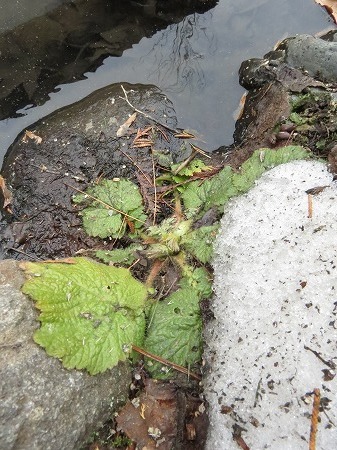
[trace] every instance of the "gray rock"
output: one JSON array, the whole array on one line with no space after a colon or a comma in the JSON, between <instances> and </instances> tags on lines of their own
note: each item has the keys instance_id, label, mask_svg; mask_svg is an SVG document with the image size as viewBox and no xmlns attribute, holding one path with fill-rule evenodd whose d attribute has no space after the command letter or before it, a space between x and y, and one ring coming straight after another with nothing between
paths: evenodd
<instances>
[{"instance_id":1,"label":"gray rock","mask_svg":"<svg viewBox=\"0 0 337 450\"><path fill-rule=\"evenodd\" d=\"M249 90L261 87L266 84L278 80L284 85L285 69L289 79L289 72L292 72L292 79L302 78L304 74L317 80L327 83L337 83L337 32L330 32L321 38L308 35L300 35L288 38L283 41L278 45L277 49L265 54L263 58L254 58L244 61L241 65L239 71L239 76L240 84ZM289 90L297 92L302 90L298 87L289 86ZM294 69L303 72L295 72ZM314 85L311 83L307 85Z\"/></svg>"},{"instance_id":2,"label":"gray rock","mask_svg":"<svg viewBox=\"0 0 337 450\"><path fill-rule=\"evenodd\" d=\"M126 398L131 377L128 364L124 364L96 377L83 372L65 370L57 359L49 357L44 350L33 342L33 331L38 327L37 314L31 301L19 291L24 279L17 262L10 260L0 262L0 369L0 448L8 450L54 450L79 448L91 432L99 427Z\"/></svg>"},{"instance_id":3,"label":"gray rock","mask_svg":"<svg viewBox=\"0 0 337 450\"><path fill-rule=\"evenodd\" d=\"M331 42L309 35L300 35L292 39L287 40L286 60L289 65L295 68L300 68L306 71L310 75L323 81L333 83L337 83L337 42Z\"/></svg>"}]
</instances>

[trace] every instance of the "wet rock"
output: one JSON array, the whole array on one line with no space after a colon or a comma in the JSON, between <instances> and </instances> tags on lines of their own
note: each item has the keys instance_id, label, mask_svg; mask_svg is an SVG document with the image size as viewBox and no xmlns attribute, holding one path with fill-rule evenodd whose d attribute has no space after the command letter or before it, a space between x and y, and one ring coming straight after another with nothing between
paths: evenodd
<instances>
[{"instance_id":1,"label":"wet rock","mask_svg":"<svg viewBox=\"0 0 337 450\"><path fill-rule=\"evenodd\" d=\"M300 35L295 37L287 38L278 45L277 49L267 53L263 58L253 58L243 62L239 70L239 74L240 84L248 89L258 88L266 84L276 80L284 83L285 79L289 79L289 72L292 72L292 78L294 79L309 75L305 80L308 86L317 86L323 83L316 84L310 77L316 79L321 82L337 83L337 32L332 33L330 32L324 40L324 36L320 38L309 35ZM300 92L306 86L300 86L295 87L290 83L289 90Z\"/></svg>"},{"instance_id":2,"label":"wet rock","mask_svg":"<svg viewBox=\"0 0 337 450\"><path fill-rule=\"evenodd\" d=\"M23 281L23 276L16 261L0 261L0 396L1 400L0 417L0 448L11 450L25 450L29 449L40 450L78 449L92 431L105 421L120 404L126 400L131 377L128 364L123 364L103 374L91 376L84 372L65 370L57 359L49 357L43 349L33 342L33 331L38 327L37 315L32 302L19 291Z\"/></svg>"},{"instance_id":3,"label":"wet rock","mask_svg":"<svg viewBox=\"0 0 337 450\"><path fill-rule=\"evenodd\" d=\"M310 35L300 35L294 38L286 40L285 59L288 65L306 72L311 76L325 82L333 83L337 83L337 42L329 42L323 39L314 37ZM337 36L337 31L334 35Z\"/></svg>"},{"instance_id":4,"label":"wet rock","mask_svg":"<svg viewBox=\"0 0 337 450\"><path fill-rule=\"evenodd\" d=\"M134 111L123 98L124 94L120 84L114 84L98 91L79 102L56 112L31 127L31 131L42 139L41 144L28 137L24 138L25 133L20 134L5 158L2 173L13 195L12 215L7 215L8 227L3 224L2 249L6 257L27 257L52 258L72 255L80 249L93 248L99 243L98 239L90 238L82 231L79 210L72 203L72 196L77 193L76 189L84 190L89 183L102 177L108 178L125 177L136 181L134 161L145 172L152 173L152 164L151 153L148 148L141 149L132 147L133 137L128 134L120 138L115 137L117 130ZM175 112L170 102L155 86L133 85L124 84L129 100L134 106L169 126L175 127L176 122ZM180 143L169 144L159 132L156 147L170 153L173 158L181 156ZM145 128L151 121L139 113L128 133L135 133L138 128ZM106 248L112 245L112 241L107 241Z\"/></svg>"},{"instance_id":5,"label":"wet rock","mask_svg":"<svg viewBox=\"0 0 337 450\"><path fill-rule=\"evenodd\" d=\"M317 118L323 115L330 118L334 101L331 95L330 105L323 114L322 103L318 98L323 97L330 88L330 83L337 83L337 43L333 40L337 36L337 32L328 34L325 39L306 35L302 35L287 39L280 43L276 50L269 52L261 59L253 58L243 62L239 71L240 83L249 90L242 114L236 124L234 136L235 146L240 147L240 152L233 155L233 163L237 165L250 155L252 150L260 146L274 147L280 145L284 145L285 135L279 134L281 124L285 123L292 111L292 106L295 95L312 92L312 97L316 97L317 111L312 115ZM286 142L296 142L302 145L309 145L313 151L310 137L299 141L295 139L298 130L294 128ZM312 127L312 133L318 135L327 125L318 124ZM329 125L327 134L333 135L334 131Z\"/></svg>"}]
</instances>

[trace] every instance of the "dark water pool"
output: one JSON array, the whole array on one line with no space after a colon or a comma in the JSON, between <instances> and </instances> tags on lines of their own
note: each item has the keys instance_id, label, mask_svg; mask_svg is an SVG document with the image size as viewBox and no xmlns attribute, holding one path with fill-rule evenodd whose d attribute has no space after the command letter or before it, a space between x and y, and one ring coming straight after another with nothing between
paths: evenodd
<instances>
[{"instance_id":1,"label":"dark water pool","mask_svg":"<svg viewBox=\"0 0 337 450\"><path fill-rule=\"evenodd\" d=\"M272 48L277 41L294 34L305 33L313 34L334 26L326 12L311 0L220 0L214 8L202 14L192 14L156 33L151 37L144 37L120 56L108 56L94 72L89 72L80 80L73 83L60 85L48 95L44 92L45 102L41 101L39 106L28 104L17 112L21 117L4 118L0 123L0 163L7 149L20 131L37 120L59 108L77 101L98 89L112 83L125 81L133 83L152 83L160 87L174 103L180 126L198 131L204 141L204 148L210 151L222 145L231 144L234 127L234 115L243 91L238 82L237 72L241 62L248 58L261 56Z\"/></svg>"}]
</instances>

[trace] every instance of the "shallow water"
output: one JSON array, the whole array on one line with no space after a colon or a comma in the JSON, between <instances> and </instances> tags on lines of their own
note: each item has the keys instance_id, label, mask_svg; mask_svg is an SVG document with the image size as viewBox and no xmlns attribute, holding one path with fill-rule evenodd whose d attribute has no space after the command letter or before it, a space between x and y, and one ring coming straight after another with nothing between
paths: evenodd
<instances>
[{"instance_id":1,"label":"shallow water","mask_svg":"<svg viewBox=\"0 0 337 450\"><path fill-rule=\"evenodd\" d=\"M220 0L217 6L204 14L195 14L185 17L180 23L172 25L149 38L144 38L130 49L125 51L121 57L108 57L94 73L86 73L85 79L66 85L60 85L49 96L49 100L39 107L30 105L19 111L22 117L10 118L0 121L0 162L8 148L20 131L41 118L61 107L79 100L97 89L115 82L152 83L160 87L175 105L179 126L197 131L204 141L203 147L210 151L222 145L231 145L234 128L234 114L244 90L239 86L237 72L242 61L251 57L259 57L271 49L277 41L297 33L306 33L313 34L325 29L335 27L326 12L310 0Z\"/></svg>"}]
</instances>

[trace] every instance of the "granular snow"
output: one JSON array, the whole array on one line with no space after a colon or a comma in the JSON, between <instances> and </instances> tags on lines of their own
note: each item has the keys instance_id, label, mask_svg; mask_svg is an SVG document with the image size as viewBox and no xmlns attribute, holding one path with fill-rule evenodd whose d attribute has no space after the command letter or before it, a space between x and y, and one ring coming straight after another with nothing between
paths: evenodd
<instances>
[{"instance_id":1,"label":"granular snow","mask_svg":"<svg viewBox=\"0 0 337 450\"><path fill-rule=\"evenodd\" d=\"M209 404L210 425L207 450L222 450L241 449L233 439L233 432L239 433L250 450L308 450L314 387L320 389L322 400L316 448L322 450L337 448L337 379L334 368L337 362L337 187L325 165L319 162L298 161L279 166L265 173L248 193L233 200L226 206L215 248L214 268L215 272L213 311L216 319L207 326L205 359L208 369L205 379L205 394ZM328 185L324 190L312 197L312 217L308 217L308 189Z\"/></svg>"}]
</instances>

